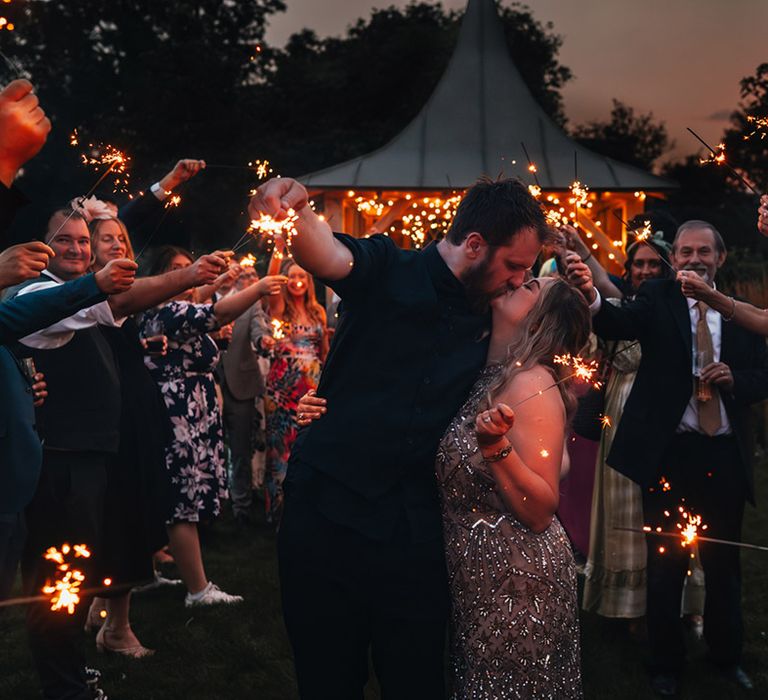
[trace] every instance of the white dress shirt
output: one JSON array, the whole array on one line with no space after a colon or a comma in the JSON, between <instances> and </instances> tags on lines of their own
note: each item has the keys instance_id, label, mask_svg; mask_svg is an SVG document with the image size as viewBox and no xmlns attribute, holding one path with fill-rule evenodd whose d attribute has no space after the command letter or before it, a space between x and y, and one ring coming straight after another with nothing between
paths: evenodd
<instances>
[{"instance_id":1,"label":"white dress shirt","mask_svg":"<svg viewBox=\"0 0 768 700\"><path fill-rule=\"evenodd\" d=\"M81 310L69 317L41 330L22 338L19 342L29 347L37 349L55 349L63 346L71 340L75 332L98 325L121 327L125 318L115 318L107 300L92 306ZM41 276L40 281L29 285L19 291L18 296L57 286L65 282L46 270Z\"/></svg>"}]
</instances>

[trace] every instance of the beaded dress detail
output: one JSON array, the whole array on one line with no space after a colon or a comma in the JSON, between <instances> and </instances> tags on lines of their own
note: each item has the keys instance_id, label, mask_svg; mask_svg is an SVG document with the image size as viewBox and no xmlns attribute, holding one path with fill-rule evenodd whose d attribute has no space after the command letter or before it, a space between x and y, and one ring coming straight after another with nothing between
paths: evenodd
<instances>
[{"instance_id":1,"label":"beaded dress detail","mask_svg":"<svg viewBox=\"0 0 768 700\"><path fill-rule=\"evenodd\" d=\"M531 531L511 514L496 491L495 480L484 462L475 438L474 425L481 401L501 365L487 366L472 390L471 395L442 438L437 457L436 470L441 493L444 536L452 605L451 620L451 654L452 696L453 700L560 699L582 698L576 572L571 546L558 518L540 535Z\"/></svg>"}]
</instances>

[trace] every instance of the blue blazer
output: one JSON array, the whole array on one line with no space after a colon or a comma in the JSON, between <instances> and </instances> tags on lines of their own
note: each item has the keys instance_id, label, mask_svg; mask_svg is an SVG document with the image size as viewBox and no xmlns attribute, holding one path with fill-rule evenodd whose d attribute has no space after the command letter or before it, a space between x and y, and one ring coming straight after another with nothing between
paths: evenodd
<instances>
[{"instance_id":1,"label":"blue blazer","mask_svg":"<svg viewBox=\"0 0 768 700\"><path fill-rule=\"evenodd\" d=\"M20 512L32 498L39 478L42 456L42 448L35 427L35 414L30 384L22 372L20 363L8 347L0 347L0 469L0 513L7 514ZM17 297L0 304L0 343L4 345L56 323L82 309L103 301L106 297L98 288L92 274L59 286Z\"/></svg>"}]
</instances>

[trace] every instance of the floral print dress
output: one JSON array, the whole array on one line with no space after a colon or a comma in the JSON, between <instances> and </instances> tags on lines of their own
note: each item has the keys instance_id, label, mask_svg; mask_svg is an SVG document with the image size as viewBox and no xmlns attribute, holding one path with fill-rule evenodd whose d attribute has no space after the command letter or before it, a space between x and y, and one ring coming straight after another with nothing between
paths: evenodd
<instances>
[{"instance_id":1,"label":"floral print dress","mask_svg":"<svg viewBox=\"0 0 768 700\"><path fill-rule=\"evenodd\" d=\"M276 526L280 524L283 502L282 487L292 446L296 438L298 426L296 409L300 398L309 390L317 388L321 370L320 348L325 328L322 324L308 325L283 323L284 337L277 340L273 352L273 358L267 379L266 414L266 440L267 444L265 489L267 520Z\"/></svg>"},{"instance_id":2,"label":"floral print dress","mask_svg":"<svg viewBox=\"0 0 768 700\"><path fill-rule=\"evenodd\" d=\"M219 349L207 333L218 328L212 305L174 301L141 314L140 321L142 337L163 333L168 339L168 351L164 357L145 357L145 363L159 386L169 413L173 429L173 438L166 450L166 465L170 473L174 506L170 522L198 522L208 520L220 514L220 500L227 498L222 419L212 372L219 360Z\"/></svg>"}]
</instances>

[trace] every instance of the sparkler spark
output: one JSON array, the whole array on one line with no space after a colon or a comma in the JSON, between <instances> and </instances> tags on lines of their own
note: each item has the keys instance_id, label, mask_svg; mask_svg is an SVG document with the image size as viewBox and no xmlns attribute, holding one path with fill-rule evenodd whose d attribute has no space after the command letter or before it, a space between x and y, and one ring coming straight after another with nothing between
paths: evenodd
<instances>
[{"instance_id":1,"label":"sparkler spark","mask_svg":"<svg viewBox=\"0 0 768 700\"><path fill-rule=\"evenodd\" d=\"M91 553L87 546L82 544L71 546L65 543L61 548L51 547L44 553L43 558L56 564L56 577L53 582L47 580L41 591L46 595L50 596L51 610L55 612L61 610L66 610L69 615L74 614L75 609L80 600L81 587L85 579L84 574L79 569L73 568L68 560L68 554L73 553L74 558L90 558Z\"/></svg>"},{"instance_id":2,"label":"sparkler spark","mask_svg":"<svg viewBox=\"0 0 768 700\"><path fill-rule=\"evenodd\" d=\"M710 155L706 158L698 158L701 165L712 163L719 165L726 161L725 147L725 143L720 143L716 146L716 150L710 150Z\"/></svg>"},{"instance_id":3,"label":"sparkler spark","mask_svg":"<svg viewBox=\"0 0 768 700\"><path fill-rule=\"evenodd\" d=\"M126 192L130 175L128 170L131 159L128 155L111 144L89 143L87 152L81 153L80 157L83 164L92 168L97 171L101 170L104 166L109 166L91 190L91 194L101 181L107 177L110 173L114 174L113 192ZM70 137L70 146L80 145L76 129Z\"/></svg>"},{"instance_id":4,"label":"sparkler spark","mask_svg":"<svg viewBox=\"0 0 768 700\"><path fill-rule=\"evenodd\" d=\"M250 252L248 255L240 259L239 264L242 267L254 267L258 259Z\"/></svg>"},{"instance_id":5,"label":"sparkler spark","mask_svg":"<svg viewBox=\"0 0 768 700\"><path fill-rule=\"evenodd\" d=\"M169 208L174 208L179 206L182 200L181 195L174 195L167 199L165 203L164 208L168 209Z\"/></svg>"},{"instance_id":6,"label":"sparkler spark","mask_svg":"<svg viewBox=\"0 0 768 700\"><path fill-rule=\"evenodd\" d=\"M754 126L753 131L743 137L745 141L748 140L758 134L762 141L768 134L768 116L761 117L751 116L747 116L747 121Z\"/></svg>"},{"instance_id":7,"label":"sparkler spark","mask_svg":"<svg viewBox=\"0 0 768 700\"><path fill-rule=\"evenodd\" d=\"M572 204L578 208L585 208L588 204L589 188L576 179L570 186L571 198L569 198L569 203Z\"/></svg>"},{"instance_id":8,"label":"sparkler spark","mask_svg":"<svg viewBox=\"0 0 768 700\"><path fill-rule=\"evenodd\" d=\"M554 356L554 363L566 366L570 366L574 371L571 376L591 384L596 389L600 389L602 385L601 381L594 380L594 376L598 369L598 363L595 361L584 361L582 357L569 354Z\"/></svg>"},{"instance_id":9,"label":"sparkler spark","mask_svg":"<svg viewBox=\"0 0 768 700\"><path fill-rule=\"evenodd\" d=\"M601 419L601 424L603 429L607 428L612 427L611 417L607 415L603 415Z\"/></svg>"},{"instance_id":10,"label":"sparkler spark","mask_svg":"<svg viewBox=\"0 0 768 700\"><path fill-rule=\"evenodd\" d=\"M248 166L254 169L258 178L261 179L265 179L266 177L274 172L268 160L255 159L257 160L249 162Z\"/></svg>"},{"instance_id":11,"label":"sparkler spark","mask_svg":"<svg viewBox=\"0 0 768 700\"><path fill-rule=\"evenodd\" d=\"M272 335L275 340L279 340L285 338L284 324L278 319L274 319L271 321L272 331Z\"/></svg>"},{"instance_id":12,"label":"sparkler spark","mask_svg":"<svg viewBox=\"0 0 768 700\"><path fill-rule=\"evenodd\" d=\"M543 449L540 452L540 456L544 458L546 458L550 456L549 450Z\"/></svg>"},{"instance_id":13,"label":"sparkler spark","mask_svg":"<svg viewBox=\"0 0 768 700\"><path fill-rule=\"evenodd\" d=\"M540 186L533 184L535 185L528 185L529 192L534 199L539 199L542 193L542 190Z\"/></svg>"}]
</instances>

